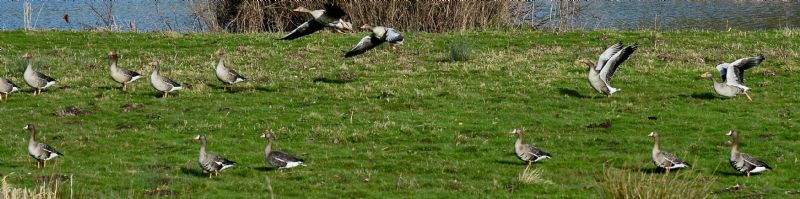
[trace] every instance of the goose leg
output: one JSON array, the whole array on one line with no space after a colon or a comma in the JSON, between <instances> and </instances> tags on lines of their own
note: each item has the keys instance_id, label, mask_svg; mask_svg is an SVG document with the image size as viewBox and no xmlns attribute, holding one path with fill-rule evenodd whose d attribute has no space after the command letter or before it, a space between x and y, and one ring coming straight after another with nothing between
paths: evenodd
<instances>
[{"instance_id":1,"label":"goose leg","mask_svg":"<svg viewBox=\"0 0 800 199\"><path fill-rule=\"evenodd\" d=\"M746 176L749 177L750 177L750 172L748 172L750 171L746 172Z\"/></svg>"},{"instance_id":2,"label":"goose leg","mask_svg":"<svg viewBox=\"0 0 800 199\"><path fill-rule=\"evenodd\" d=\"M162 98L166 98L167 97L169 92L165 92L167 91L163 92Z\"/></svg>"},{"instance_id":3,"label":"goose leg","mask_svg":"<svg viewBox=\"0 0 800 199\"><path fill-rule=\"evenodd\" d=\"M211 179L213 174L213 172L209 172L209 179Z\"/></svg>"},{"instance_id":4,"label":"goose leg","mask_svg":"<svg viewBox=\"0 0 800 199\"><path fill-rule=\"evenodd\" d=\"M37 166L36 164L37 169L41 168L40 165L41 165L41 161L37 160Z\"/></svg>"},{"instance_id":5,"label":"goose leg","mask_svg":"<svg viewBox=\"0 0 800 199\"><path fill-rule=\"evenodd\" d=\"M670 171L670 169L668 168L666 168L666 172L665 176L668 176Z\"/></svg>"},{"instance_id":6,"label":"goose leg","mask_svg":"<svg viewBox=\"0 0 800 199\"><path fill-rule=\"evenodd\" d=\"M748 99L748 100L752 102L753 101L748 91L745 91L744 93Z\"/></svg>"},{"instance_id":7,"label":"goose leg","mask_svg":"<svg viewBox=\"0 0 800 199\"><path fill-rule=\"evenodd\" d=\"M46 161L42 161L43 165L42 167L44 167L42 168L46 167Z\"/></svg>"},{"instance_id":8,"label":"goose leg","mask_svg":"<svg viewBox=\"0 0 800 199\"><path fill-rule=\"evenodd\" d=\"M127 83L123 82L122 85L122 91L127 91Z\"/></svg>"}]
</instances>

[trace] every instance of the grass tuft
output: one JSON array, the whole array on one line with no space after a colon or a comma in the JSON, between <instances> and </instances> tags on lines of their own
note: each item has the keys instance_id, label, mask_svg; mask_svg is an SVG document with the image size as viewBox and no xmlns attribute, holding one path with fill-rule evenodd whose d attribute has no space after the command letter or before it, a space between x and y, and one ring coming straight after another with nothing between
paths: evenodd
<instances>
[{"instance_id":1,"label":"grass tuft","mask_svg":"<svg viewBox=\"0 0 800 199\"><path fill-rule=\"evenodd\" d=\"M712 192L711 185L716 178L708 178L688 171L673 174L669 176L661 174L649 174L642 171L631 171L612 168L605 168L603 177L600 180L602 194L607 198L708 198Z\"/></svg>"},{"instance_id":2,"label":"grass tuft","mask_svg":"<svg viewBox=\"0 0 800 199\"><path fill-rule=\"evenodd\" d=\"M543 175L543 171L541 168L537 168L530 170L530 167L526 167L518 176L518 181L525 184L553 184L553 182L544 178L543 179L542 173Z\"/></svg>"},{"instance_id":3,"label":"grass tuft","mask_svg":"<svg viewBox=\"0 0 800 199\"><path fill-rule=\"evenodd\" d=\"M14 187L5 180L9 176L4 176L0 182L0 198L7 199L53 199L58 198L59 194L58 180L52 184L46 181L42 181L36 188L18 188Z\"/></svg>"},{"instance_id":4,"label":"grass tuft","mask_svg":"<svg viewBox=\"0 0 800 199\"><path fill-rule=\"evenodd\" d=\"M454 62L461 61L465 61L470 59L471 57L472 50L470 46L465 42L460 40L452 41L449 45L449 60Z\"/></svg>"}]
</instances>

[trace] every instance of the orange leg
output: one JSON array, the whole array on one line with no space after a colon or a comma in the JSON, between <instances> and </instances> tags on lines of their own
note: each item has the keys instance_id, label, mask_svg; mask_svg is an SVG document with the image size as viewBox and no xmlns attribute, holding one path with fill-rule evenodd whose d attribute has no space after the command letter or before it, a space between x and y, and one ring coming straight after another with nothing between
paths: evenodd
<instances>
[{"instance_id":1,"label":"orange leg","mask_svg":"<svg viewBox=\"0 0 800 199\"><path fill-rule=\"evenodd\" d=\"M123 82L122 85L122 91L127 91L127 83Z\"/></svg>"},{"instance_id":2,"label":"orange leg","mask_svg":"<svg viewBox=\"0 0 800 199\"><path fill-rule=\"evenodd\" d=\"M665 168L666 170L666 175L664 176L668 176L670 171L670 169L669 168Z\"/></svg>"}]
</instances>

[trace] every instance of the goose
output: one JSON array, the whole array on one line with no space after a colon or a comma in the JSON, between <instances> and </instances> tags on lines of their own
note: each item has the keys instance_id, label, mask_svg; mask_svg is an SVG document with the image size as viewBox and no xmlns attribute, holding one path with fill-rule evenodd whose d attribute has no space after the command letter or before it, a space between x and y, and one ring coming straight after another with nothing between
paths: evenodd
<instances>
[{"instance_id":1,"label":"goose","mask_svg":"<svg viewBox=\"0 0 800 199\"><path fill-rule=\"evenodd\" d=\"M621 89L611 87L610 83L614 74L622 63L627 60L630 56L637 48L637 44L623 47L621 42L611 46L602 53L599 57L597 64L595 64L588 60L582 60L579 62L586 64L589 69L588 79L591 86L597 91L609 97L614 93Z\"/></svg>"},{"instance_id":2,"label":"goose","mask_svg":"<svg viewBox=\"0 0 800 199\"><path fill-rule=\"evenodd\" d=\"M739 172L744 173L749 177L751 173L759 173L768 170L772 169L769 165L747 154L739 152L739 135L737 131L730 130L726 135L733 137L733 145L730 156L729 160L732 167Z\"/></svg>"},{"instance_id":3,"label":"goose","mask_svg":"<svg viewBox=\"0 0 800 199\"><path fill-rule=\"evenodd\" d=\"M343 19L339 19L339 20L333 23L327 25L333 28L336 32L341 33L345 33L345 31L352 31L352 23L348 21L344 21Z\"/></svg>"},{"instance_id":4,"label":"goose","mask_svg":"<svg viewBox=\"0 0 800 199\"><path fill-rule=\"evenodd\" d=\"M652 151L652 160L656 167L660 169L666 169L666 174L668 177L670 169L677 169L681 168L690 167L688 163L680 159L674 155L665 151L660 151L660 140L659 136L657 132L652 132L647 136L653 137L655 142Z\"/></svg>"},{"instance_id":5,"label":"goose","mask_svg":"<svg viewBox=\"0 0 800 199\"><path fill-rule=\"evenodd\" d=\"M337 5L331 4L325 4L323 10L310 10L301 6L292 10L298 12L303 12L311 14L313 18L297 27L287 35L283 37L276 39L279 40L291 40L307 35L311 34L322 29L327 26L331 26L331 24L334 24L344 16L346 15L345 11Z\"/></svg>"},{"instance_id":6,"label":"goose","mask_svg":"<svg viewBox=\"0 0 800 199\"><path fill-rule=\"evenodd\" d=\"M108 57L110 62L110 74L113 80L117 82L122 84L122 91L127 91L127 87L128 83L132 82L142 77L140 73L122 68L118 67L118 63L117 65L119 55L113 51L108 53Z\"/></svg>"},{"instance_id":7,"label":"goose","mask_svg":"<svg viewBox=\"0 0 800 199\"><path fill-rule=\"evenodd\" d=\"M227 169L234 166L236 162L229 160L217 155L210 153L206 153L206 136L202 135L197 135L194 139L200 141L200 146L198 162L203 171L209 174L209 179L214 175L218 176L220 171Z\"/></svg>"},{"instance_id":8,"label":"goose","mask_svg":"<svg viewBox=\"0 0 800 199\"><path fill-rule=\"evenodd\" d=\"M221 48L216 50L215 54L219 57L219 61L216 67L215 72L216 76L219 80L223 82L223 89L225 89L225 86L228 85L232 91L233 89L233 84L247 80L247 79L232 69L228 68L224 66L224 53Z\"/></svg>"},{"instance_id":9,"label":"goose","mask_svg":"<svg viewBox=\"0 0 800 199\"><path fill-rule=\"evenodd\" d=\"M33 63L32 58L32 54L27 53L22 56L22 58L27 60L27 67L24 73L24 79L28 85L35 89L33 95L37 95L41 93L42 90L47 88L57 83L57 81L53 78L33 70L32 67Z\"/></svg>"},{"instance_id":10,"label":"goose","mask_svg":"<svg viewBox=\"0 0 800 199\"><path fill-rule=\"evenodd\" d=\"M0 101L5 100L3 99L8 99L8 94L11 93L15 92L19 90L18 86L12 82L8 79L4 78L0 78Z\"/></svg>"},{"instance_id":11,"label":"goose","mask_svg":"<svg viewBox=\"0 0 800 199\"><path fill-rule=\"evenodd\" d=\"M157 90L163 93L162 98L168 97L168 93L179 90L183 89L182 85L170 79L159 74L160 65L159 61L154 61L149 64L154 67L153 71L150 78L151 85Z\"/></svg>"},{"instance_id":12,"label":"goose","mask_svg":"<svg viewBox=\"0 0 800 199\"><path fill-rule=\"evenodd\" d=\"M273 151L272 149L273 139L272 134L270 130L266 130L266 131L262 133L261 138L265 138L269 141L264 151L266 160L270 165L279 169L290 168L300 166L307 166L304 164L304 160L290 155L286 153L279 151Z\"/></svg>"},{"instance_id":13,"label":"goose","mask_svg":"<svg viewBox=\"0 0 800 199\"><path fill-rule=\"evenodd\" d=\"M523 144L523 131L519 129L515 129L510 133L516 135L517 138L515 142L514 147L516 155L519 159L528 163L528 167L532 162L536 162L544 159L548 159L552 157L550 154L535 147L527 144Z\"/></svg>"},{"instance_id":14,"label":"goose","mask_svg":"<svg viewBox=\"0 0 800 199\"><path fill-rule=\"evenodd\" d=\"M35 141L35 136L36 132L35 128L32 124L28 124L22 129L28 130L31 134L28 144L28 152L30 156L37 160L37 168L46 167L46 161L50 160L59 156L63 156L63 154L59 152L55 149L47 144L41 143Z\"/></svg>"},{"instance_id":15,"label":"goose","mask_svg":"<svg viewBox=\"0 0 800 199\"><path fill-rule=\"evenodd\" d=\"M749 93L749 88L744 85L744 71L759 65L759 64L765 60L762 54L755 57L750 57L739 59L731 63L722 63L716 66L716 69L720 72L721 82L716 81L711 73L707 72L701 75L701 77L711 79L715 90L717 94L727 97L734 97L740 94L745 94L749 101L753 101Z\"/></svg>"},{"instance_id":16,"label":"goose","mask_svg":"<svg viewBox=\"0 0 800 199\"><path fill-rule=\"evenodd\" d=\"M366 24L361 27L363 29L370 29L371 33L367 36L363 37L352 49L344 54L344 57L350 57L358 55L364 53L369 50L378 46L385 42L389 42L390 46L394 49L396 45L403 45L404 37L398 32L394 29L381 26L377 26L373 27L368 24Z\"/></svg>"}]
</instances>

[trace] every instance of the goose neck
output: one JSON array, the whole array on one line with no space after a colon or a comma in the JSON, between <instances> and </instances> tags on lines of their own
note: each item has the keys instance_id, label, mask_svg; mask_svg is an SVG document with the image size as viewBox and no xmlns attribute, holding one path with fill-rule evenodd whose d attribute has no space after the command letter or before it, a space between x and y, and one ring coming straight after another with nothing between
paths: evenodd
<instances>
[{"instance_id":1,"label":"goose neck","mask_svg":"<svg viewBox=\"0 0 800 199\"><path fill-rule=\"evenodd\" d=\"M268 138L268 143L265 149L265 154L268 155L272 152L272 148L273 142L272 138Z\"/></svg>"},{"instance_id":2,"label":"goose neck","mask_svg":"<svg viewBox=\"0 0 800 199\"><path fill-rule=\"evenodd\" d=\"M206 141L203 139L201 139L200 142L200 150L199 152L201 157L204 157L206 154Z\"/></svg>"},{"instance_id":3,"label":"goose neck","mask_svg":"<svg viewBox=\"0 0 800 199\"><path fill-rule=\"evenodd\" d=\"M29 144L35 144L35 136L36 132L34 127L30 126L28 130L29 130L30 133Z\"/></svg>"}]
</instances>

